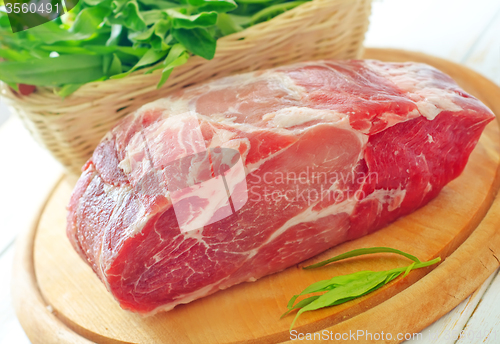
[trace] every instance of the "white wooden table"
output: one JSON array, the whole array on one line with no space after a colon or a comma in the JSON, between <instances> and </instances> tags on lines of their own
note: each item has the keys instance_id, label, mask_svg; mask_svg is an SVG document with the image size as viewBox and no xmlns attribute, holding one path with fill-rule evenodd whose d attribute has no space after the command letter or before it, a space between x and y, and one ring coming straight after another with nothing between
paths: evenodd
<instances>
[{"instance_id":1,"label":"white wooden table","mask_svg":"<svg viewBox=\"0 0 500 344\"><path fill-rule=\"evenodd\" d=\"M371 26L366 39L367 46L400 48L424 52L464 64L500 84L500 0L374 0ZM17 320L11 304L10 293L11 268L14 252L14 241L19 231L26 228L31 217L46 197L62 173L62 169L54 159L34 142L17 118L10 118L5 122L7 116L5 108L0 103L0 344L25 344L29 342ZM500 277L497 271L470 297L448 314L423 331L416 343L452 343L500 343ZM461 331L466 335L459 339Z\"/></svg>"}]
</instances>

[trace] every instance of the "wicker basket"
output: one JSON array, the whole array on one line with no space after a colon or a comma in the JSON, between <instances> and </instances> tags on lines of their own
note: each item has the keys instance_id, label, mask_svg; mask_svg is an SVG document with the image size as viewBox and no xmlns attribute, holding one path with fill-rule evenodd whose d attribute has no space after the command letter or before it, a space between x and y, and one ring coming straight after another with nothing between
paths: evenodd
<instances>
[{"instance_id":1,"label":"wicker basket","mask_svg":"<svg viewBox=\"0 0 500 344\"><path fill-rule=\"evenodd\" d=\"M91 155L94 149L106 132L110 130L118 120L145 104L159 98L172 91L211 78L240 72L266 68L298 61L327 58L335 58L342 59L359 57L362 52L362 45L367 28L371 5L371 0L313 0L270 20L219 40L215 58L209 61L192 56L186 64L175 69L163 88L155 89L160 75L156 73L145 75L140 70L123 79L102 81L86 84L75 93L63 100L52 92L51 88L37 88L36 92L28 96L20 96L13 92L4 84L0 86L1 95L5 98L12 111L18 115L38 142L49 150L58 161L62 163L70 174L79 174L81 167Z\"/></svg>"}]
</instances>

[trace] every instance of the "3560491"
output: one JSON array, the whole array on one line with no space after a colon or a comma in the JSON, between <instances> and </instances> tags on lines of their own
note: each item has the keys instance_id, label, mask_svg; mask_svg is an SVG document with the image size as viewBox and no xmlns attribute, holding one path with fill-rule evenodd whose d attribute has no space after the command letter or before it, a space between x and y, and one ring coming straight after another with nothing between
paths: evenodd
<instances>
[{"instance_id":1,"label":"3560491","mask_svg":"<svg viewBox=\"0 0 500 344\"><path fill-rule=\"evenodd\" d=\"M17 14L22 13L27 14L25 13L30 13L47 14L55 12L59 14L61 9L59 4L57 3L53 5L50 3L39 3L41 4L33 3L18 3L6 2L5 5L6 11L8 14L12 13Z\"/></svg>"}]
</instances>

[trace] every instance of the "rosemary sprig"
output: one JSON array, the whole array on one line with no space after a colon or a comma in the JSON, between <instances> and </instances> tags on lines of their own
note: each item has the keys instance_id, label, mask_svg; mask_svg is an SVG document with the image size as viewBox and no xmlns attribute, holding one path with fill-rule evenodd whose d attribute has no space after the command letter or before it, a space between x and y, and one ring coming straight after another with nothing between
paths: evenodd
<instances>
[{"instance_id":1,"label":"rosemary sprig","mask_svg":"<svg viewBox=\"0 0 500 344\"><path fill-rule=\"evenodd\" d=\"M330 279L316 282L307 287L299 294L293 296L288 303L287 310L280 318L284 317L294 310L298 311L290 327L291 331L297 319L302 313L344 303L353 299L363 296L380 288L401 275L403 273L403 278L412 270L429 266L437 263L441 261L440 257L434 259L426 262L421 262L417 257L393 248L385 247L368 248L356 249L315 264L303 268L310 269L319 267L344 259L368 254L379 253L395 253L404 256L413 261L413 263L405 267L396 268L384 271L362 271L346 275L336 276ZM309 294L319 292L326 292L323 294L310 296L300 301L295 304L298 297Z\"/></svg>"}]
</instances>

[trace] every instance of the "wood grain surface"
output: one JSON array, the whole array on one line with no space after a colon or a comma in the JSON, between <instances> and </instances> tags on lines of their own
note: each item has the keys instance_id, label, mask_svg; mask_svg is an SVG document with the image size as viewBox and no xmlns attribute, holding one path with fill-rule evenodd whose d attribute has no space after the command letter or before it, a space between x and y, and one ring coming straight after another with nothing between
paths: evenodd
<instances>
[{"instance_id":1,"label":"wood grain surface","mask_svg":"<svg viewBox=\"0 0 500 344\"><path fill-rule=\"evenodd\" d=\"M55 342L59 343L76 342L67 336L80 336L81 343L89 340L104 343L155 343L159 342L178 343L192 342L213 343L253 342L278 342L290 339L288 330L292 317L279 320L289 298L314 281L365 269L380 270L408 264L406 260L390 255L378 255L373 257L356 259L320 269L307 271L294 267L251 283L244 283L186 305L178 306L172 311L145 318L122 310L91 270L75 253L65 236L65 209L73 183L64 179L55 189L38 219L19 244L15 270L15 304L21 323L34 343ZM374 332L417 332L450 310L474 291L498 266L497 256L500 252L500 200L496 199L499 182L498 173L500 150L500 136L497 121L488 126L462 175L443 189L439 196L425 207L373 234L336 247L312 259L308 264L357 247L390 246L404 250L426 260L439 256L448 258L431 273L431 268L417 270L374 293L342 305L304 314L297 322L296 329L304 333L324 330L339 332L363 330ZM419 61L431 64L449 74L467 91L478 97L498 115L500 114L500 89L492 83L464 67L426 55L394 50L368 49L365 57L389 61Z\"/></svg>"}]
</instances>

